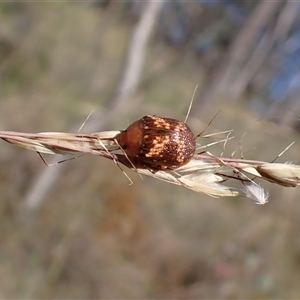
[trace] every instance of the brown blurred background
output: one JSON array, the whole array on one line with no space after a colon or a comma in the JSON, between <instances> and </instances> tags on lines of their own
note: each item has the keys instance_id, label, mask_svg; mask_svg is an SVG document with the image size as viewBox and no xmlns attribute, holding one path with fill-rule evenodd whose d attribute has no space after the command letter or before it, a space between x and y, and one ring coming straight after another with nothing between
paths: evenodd
<instances>
[{"instance_id":1,"label":"brown blurred background","mask_svg":"<svg viewBox=\"0 0 300 300\"><path fill-rule=\"evenodd\" d=\"M130 123L146 114L154 114L184 120L195 86L199 85L188 123L195 133L201 132L216 113L221 110L206 133L234 129L235 140L228 143L224 156L231 156L245 132L242 142L244 158L271 161L294 140L296 144L277 161L298 163L299 158L299 120L300 10L299 3L290 1L195 1L191 2L107 1L89 2L0 3L0 129L27 132L57 131L76 132L91 110L95 110L81 132L124 129ZM300 209L300 189L286 188L265 184L271 194L268 205L259 206L247 199L216 199L148 178L142 178L126 169L134 183L130 187L128 180L113 163L102 158L87 156L51 167L46 167L37 154L0 142L0 298L71 298L75 299L150 298L300 298L300 238L299 231ZM223 148L217 145L208 150L218 156ZM207 144L207 140L199 138L199 144Z\"/></svg>"}]
</instances>

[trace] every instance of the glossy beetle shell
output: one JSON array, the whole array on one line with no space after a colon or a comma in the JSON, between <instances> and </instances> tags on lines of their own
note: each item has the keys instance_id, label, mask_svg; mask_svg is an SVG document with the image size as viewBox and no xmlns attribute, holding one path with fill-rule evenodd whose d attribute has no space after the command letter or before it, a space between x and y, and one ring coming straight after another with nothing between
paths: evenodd
<instances>
[{"instance_id":1,"label":"glossy beetle shell","mask_svg":"<svg viewBox=\"0 0 300 300\"><path fill-rule=\"evenodd\" d=\"M117 136L117 140L128 156L138 158L141 164L154 170L174 169L186 164L190 161L195 152L196 144L194 135L190 128L183 122L175 119L159 117L151 115L147 115L141 119L129 125L127 129L123 131Z\"/></svg>"}]
</instances>

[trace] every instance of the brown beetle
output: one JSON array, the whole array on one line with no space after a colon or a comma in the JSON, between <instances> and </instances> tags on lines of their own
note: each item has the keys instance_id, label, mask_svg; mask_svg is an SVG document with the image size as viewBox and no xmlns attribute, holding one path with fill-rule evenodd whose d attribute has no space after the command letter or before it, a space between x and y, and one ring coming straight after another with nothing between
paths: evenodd
<instances>
[{"instance_id":1,"label":"brown beetle","mask_svg":"<svg viewBox=\"0 0 300 300\"><path fill-rule=\"evenodd\" d=\"M195 136L189 127L184 122L169 118L165 118L152 115L148 115L131 124L116 137L118 142L129 158L132 157L136 162L138 158L138 162L143 166L152 169L153 171L164 170L172 170L188 163L191 159L195 152L196 146Z\"/></svg>"}]
</instances>

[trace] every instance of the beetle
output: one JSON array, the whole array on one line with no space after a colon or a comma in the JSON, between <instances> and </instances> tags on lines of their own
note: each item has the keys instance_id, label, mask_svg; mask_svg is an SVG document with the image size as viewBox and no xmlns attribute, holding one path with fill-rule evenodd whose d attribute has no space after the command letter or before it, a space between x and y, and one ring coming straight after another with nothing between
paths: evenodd
<instances>
[{"instance_id":1,"label":"beetle","mask_svg":"<svg viewBox=\"0 0 300 300\"><path fill-rule=\"evenodd\" d=\"M129 125L126 129L121 131L116 137L117 141L129 158L132 157L145 167L149 168L154 171L165 170L173 170L188 163L194 155L196 147L196 139L193 133L186 123L175 119L155 116L156 115L147 115Z\"/></svg>"}]
</instances>

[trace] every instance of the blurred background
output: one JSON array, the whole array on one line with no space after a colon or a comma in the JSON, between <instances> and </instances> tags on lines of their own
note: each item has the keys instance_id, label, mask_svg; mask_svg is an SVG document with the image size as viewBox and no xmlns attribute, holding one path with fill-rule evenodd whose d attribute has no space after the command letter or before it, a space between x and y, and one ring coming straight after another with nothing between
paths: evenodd
<instances>
[{"instance_id":1,"label":"blurred background","mask_svg":"<svg viewBox=\"0 0 300 300\"><path fill-rule=\"evenodd\" d=\"M0 129L27 132L57 131L76 132L92 110L95 110L80 132L123 129L147 113L184 120L196 85L198 86L188 123L196 135L204 129L216 113L220 111L205 133L234 129L235 139L226 146L224 155L229 157L241 140L243 158L271 161L294 140L295 145L280 157L277 162L299 162L300 64L300 3L292 1L163 1L105 1L41 2L7 2L0 5ZM129 170L125 170L134 182L132 186L115 164L102 158L87 156L51 167L45 166L37 154L0 142L0 298L86 298L136 298L296 298L300 297L300 245L299 224L300 216L299 189L286 188L263 184L270 192L269 204L257 206L249 199L213 198L149 178L142 178ZM219 156L223 146L216 145L207 150ZM201 138L197 141L203 145L210 141ZM238 150L234 157L241 157Z\"/></svg>"}]
</instances>

